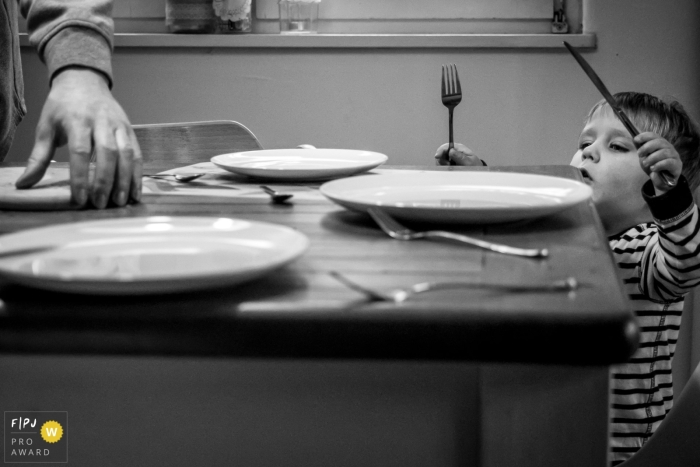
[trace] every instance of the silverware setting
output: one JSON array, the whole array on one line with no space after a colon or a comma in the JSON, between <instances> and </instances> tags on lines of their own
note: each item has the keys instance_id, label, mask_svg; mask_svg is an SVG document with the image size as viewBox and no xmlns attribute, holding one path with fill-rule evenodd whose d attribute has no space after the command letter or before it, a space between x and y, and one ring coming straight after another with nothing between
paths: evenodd
<instances>
[{"instance_id":1,"label":"silverware setting","mask_svg":"<svg viewBox=\"0 0 700 467\"><path fill-rule=\"evenodd\" d=\"M260 185L261 189L270 196L272 203L283 203L293 197L293 194L289 193L285 193L277 191L269 187L264 185Z\"/></svg>"},{"instance_id":2,"label":"silverware setting","mask_svg":"<svg viewBox=\"0 0 700 467\"><path fill-rule=\"evenodd\" d=\"M157 179L172 177L176 182L186 183L206 175L206 173L189 173L185 174L145 174L142 176ZM264 185L260 185L260 188L269 195L273 203L284 203L293 197L293 194L280 192Z\"/></svg>"},{"instance_id":3,"label":"silverware setting","mask_svg":"<svg viewBox=\"0 0 700 467\"><path fill-rule=\"evenodd\" d=\"M461 87L457 69L455 64L449 65L442 65L441 95L442 103L449 109L449 137L448 158L449 156L449 151L454 148L453 127L453 112L455 107L461 102L462 98ZM450 166L455 164L450 160Z\"/></svg>"},{"instance_id":4,"label":"silverware setting","mask_svg":"<svg viewBox=\"0 0 700 467\"><path fill-rule=\"evenodd\" d=\"M565 46L575 59L604 98L615 114L632 136L633 137L637 136L639 132L624 112L619 106L614 98L597 74L586 60L580 55L576 49L567 42L563 41ZM663 171L660 174L664 181L669 186L676 186L674 178L669 172ZM650 173L649 169L642 165L642 169L648 174ZM639 160L641 165L642 159Z\"/></svg>"},{"instance_id":5,"label":"silverware setting","mask_svg":"<svg viewBox=\"0 0 700 467\"><path fill-rule=\"evenodd\" d=\"M395 239L408 241L409 240L425 239L436 240L445 240L462 243L472 246L507 255L511 255L532 258L542 258L547 257L549 253L547 249L527 249L508 246L479 239L460 234L439 230L433 230L417 232L410 229L402 225L387 213L378 208L373 207L368 209L369 214L386 234Z\"/></svg>"},{"instance_id":6,"label":"silverware setting","mask_svg":"<svg viewBox=\"0 0 700 467\"><path fill-rule=\"evenodd\" d=\"M190 182L207 174L205 173L190 173L188 174L145 174L142 176L146 177L158 179L172 177L176 181L184 183Z\"/></svg>"},{"instance_id":7,"label":"silverware setting","mask_svg":"<svg viewBox=\"0 0 700 467\"><path fill-rule=\"evenodd\" d=\"M457 281L433 282L424 282L415 284L407 288L396 289L388 292L381 292L353 281L337 271L330 271L329 275L345 286L364 295L370 301L381 301L397 303L403 303L414 295L434 291L462 289L491 289L505 292L520 293L547 292L573 292L581 286L578 281L572 277L541 284L508 284L504 283Z\"/></svg>"}]
</instances>

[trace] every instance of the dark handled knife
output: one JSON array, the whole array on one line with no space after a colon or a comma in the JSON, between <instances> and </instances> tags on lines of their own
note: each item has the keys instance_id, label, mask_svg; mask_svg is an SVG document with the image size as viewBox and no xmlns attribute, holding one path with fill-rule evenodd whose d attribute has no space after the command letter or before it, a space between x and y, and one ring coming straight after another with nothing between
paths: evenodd
<instances>
[{"instance_id":1,"label":"dark handled knife","mask_svg":"<svg viewBox=\"0 0 700 467\"><path fill-rule=\"evenodd\" d=\"M610 106L615 114L632 136L633 138L639 134L639 132L619 106L614 98L597 74L588 63L568 42L564 41L565 46L573 56ZM674 178L670 173L665 171L660 173L661 176L667 185L672 186L676 185ZM642 169L649 175L649 169L643 166ZM640 160L640 166L642 161Z\"/></svg>"}]
</instances>

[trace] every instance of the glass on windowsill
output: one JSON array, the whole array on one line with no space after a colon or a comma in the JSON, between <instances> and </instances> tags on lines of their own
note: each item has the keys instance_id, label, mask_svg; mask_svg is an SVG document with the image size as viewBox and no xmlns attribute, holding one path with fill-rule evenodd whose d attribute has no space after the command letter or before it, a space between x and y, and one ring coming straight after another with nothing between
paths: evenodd
<instances>
[{"instance_id":1,"label":"glass on windowsill","mask_svg":"<svg viewBox=\"0 0 700 467\"><path fill-rule=\"evenodd\" d=\"M217 32L222 33L248 33L252 32L252 4L251 0L213 0L213 6L216 17Z\"/></svg>"},{"instance_id":2,"label":"glass on windowsill","mask_svg":"<svg viewBox=\"0 0 700 467\"><path fill-rule=\"evenodd\" d=\"M319 6L320 0L279 0L280 34L317 34L317 25Z\"/></svg>"},{"instance_id":3,"label":"glass on windowsill","mask_svg":"<svg viewBox=\"0 0 700 467\"><path fill-rule=\"evenodd\" d=\"M215 18L211 0L166 0L165 9L166 26L169 32L174 33L186 33L205 34L215 32L216 26Z\"/></svg>"}]
</instances>

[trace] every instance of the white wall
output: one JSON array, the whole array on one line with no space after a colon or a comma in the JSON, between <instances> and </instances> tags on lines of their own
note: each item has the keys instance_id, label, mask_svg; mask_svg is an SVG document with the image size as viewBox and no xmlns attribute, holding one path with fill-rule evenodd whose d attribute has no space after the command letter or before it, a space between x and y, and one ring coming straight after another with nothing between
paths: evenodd
<instances>
[{"instance_id":1,"label":"white wall","mask_svg":"<svg viewBox=\"0 0 700 467\"><path fill-rule=\"evenodd\" d=\"M436 147L447 139L447 112L439 100L440 65L446 63L458 64L465 98L455 111L456 138L468 145L492 165L569 163L585 113L601 97L563 47L559 50L487 49L449 50L370 50L354 51L304 50L170 49L117 48L114 60L116 86L113 91L135 123L230 119L245 123L268 149L308 143L321 147L368 149L386 153L391 164L431 164ZM697 120L700 116L700 56L700 3L696 0L590 0L584 4L585 28L598 36L598 49L584 54L612 90L636 90L677 97ZM30 150L33 131L47 88L45 71L31 50L26 47L23 52L29 114L18 132L9 160L24 160Z\"/></svg>"},{"instance_id":2,"label":"white wall","mask_svg":"<svg viewBox=\"0 0 700 467\"><path fill-rule=\"evenodd\" d=\"M440 65L444 63L457 63L463 83L464 99L455 112L456 136L493 164L567 163L573 152L583 116L600 97L565 50L484 49L409 51L384 50L344 51L205 49L198 48L167 50L132 48L117 48L114 60L116 85L113 91L135 123L182 121L225 118L241 121L251 128L266 148L291 146L304 142L319 146L370 149L386 153L393 164L430 163L436 147L447 139L447 112L439 100ZM588 29L598 34L598 49L585 54L613 91L631 89L678 96L696 118L700 116L700 94L696 51L700 41L697 25L700 7L695 0L675 0L671 8L666 0L629 0L619 1L591 0L587 3ZM22 160L29 151L31 135L47 88L45 72L29 47L24 49L29 115L20 129L9 160Z\"/></svg>"}]
</instances>

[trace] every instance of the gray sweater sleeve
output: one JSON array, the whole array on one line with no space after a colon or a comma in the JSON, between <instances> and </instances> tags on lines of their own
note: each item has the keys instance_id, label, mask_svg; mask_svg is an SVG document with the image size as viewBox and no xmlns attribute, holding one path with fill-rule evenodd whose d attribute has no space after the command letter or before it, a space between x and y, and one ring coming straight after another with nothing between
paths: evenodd
<instances>
[{"instance_id":1,"label":"gray sweater sleeve","mask_svg":"<svg viewBox=\"0 0 700 467\"><path fill-rule=\"evenodd\" d=\"M112 56L114 24L111 18L113 4L112 0L20 0L20 11L27 20L30 43L36 47L40 57L47 66L50 80L62 69L71 66L80 66L93 69L105 75L111 88L112 80L111 55Z\"/></svg>"}]
</instances>

